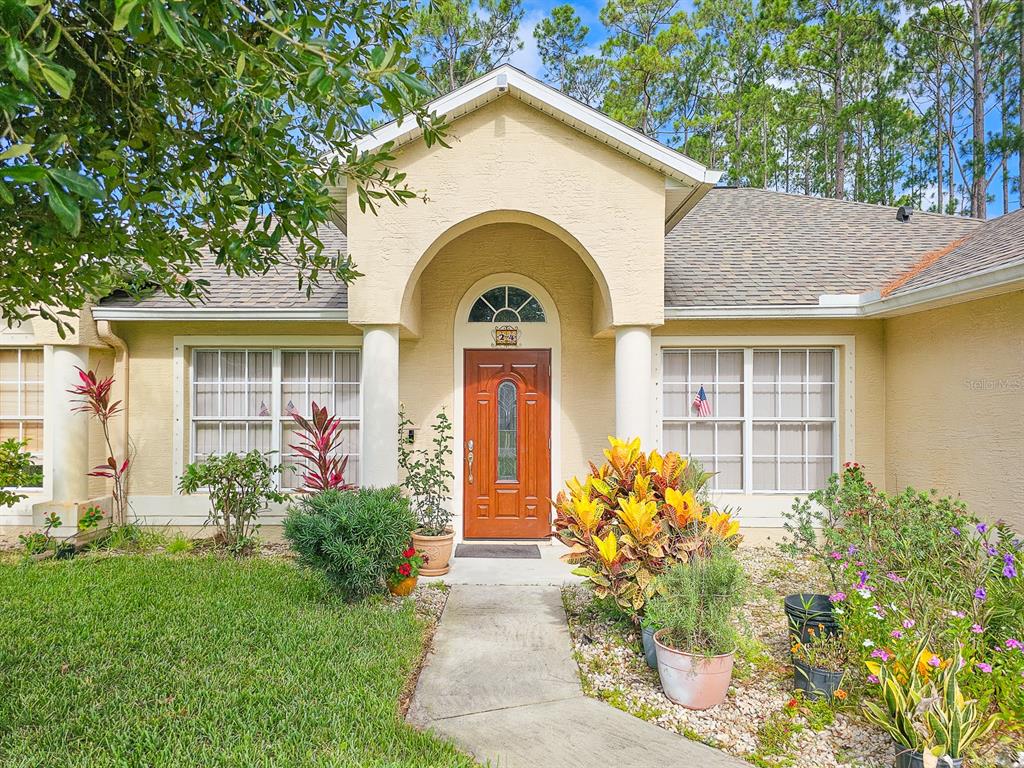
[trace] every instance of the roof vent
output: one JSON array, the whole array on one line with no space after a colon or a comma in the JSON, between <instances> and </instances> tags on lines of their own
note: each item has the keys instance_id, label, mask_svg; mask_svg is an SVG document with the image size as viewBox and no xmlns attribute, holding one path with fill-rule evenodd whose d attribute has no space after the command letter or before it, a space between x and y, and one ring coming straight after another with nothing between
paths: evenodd
<instances>
[{"instance_id":1,"label":"roof vent","mask_svg":"<svg viewBox=\"0 0 1024 768\"><path fill-rule=\"evenodd\" d=\"M897 221L904 223L908 222L910 220L912 213L912 209L908 206L900 206L897 211L896 214Z\"/></svg>"}]
</instances>

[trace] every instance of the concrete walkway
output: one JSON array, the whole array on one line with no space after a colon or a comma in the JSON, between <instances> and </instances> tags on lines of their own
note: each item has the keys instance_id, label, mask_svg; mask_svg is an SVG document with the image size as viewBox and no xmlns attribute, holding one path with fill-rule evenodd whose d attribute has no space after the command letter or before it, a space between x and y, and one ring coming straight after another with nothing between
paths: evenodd
<instances>
[{"instance_id":1,"label":"concrete walkway","mask_svg":"<svg viewBox=\"0 0 1024 768\"><path fill-rule=\"evenodd\" d=\"M499 768L738 768L748 764L633 717L602 702L583 696L558 587L482 586L457 585L452 588L434 640L434 648L420 676L408 716L410 722L450 738L481 762Z\"/></svg>"}]
</instances>

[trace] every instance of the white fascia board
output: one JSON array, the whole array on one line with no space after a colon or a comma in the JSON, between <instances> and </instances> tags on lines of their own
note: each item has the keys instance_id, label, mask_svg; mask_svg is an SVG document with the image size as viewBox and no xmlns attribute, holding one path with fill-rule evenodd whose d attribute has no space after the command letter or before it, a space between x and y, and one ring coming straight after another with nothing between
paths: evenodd
<instances>
[{"instance_id":1,"label":"white fascia board","mask_svg":"<svg viewBox=\"0 0 1024 768\"><path fill-rule=\"evenodd\" d=\"M957 303L957 300L965 301L972 298L995 294L1019 287L1024 288L1024 262L1007 266L998 266L975 274L873 301L868 301L863 308L866 316L875 316L887 314L903 314L927 308L921 305Z\"/></svg>"},{"instance_id":2,"label":"white fascia board","mask_svg":"<svg viewBox=\"0 0 1024 768\"><path fill-rule=\"evenodd\" d=\"M671 307L665 308L665 319L716 319L779 318L847 318L860 316L860 310L856 307L833 307L813 305L721 305L717 306Z\"/></svg>"},{"instance_id":3,"label":"white fascia board","mask_svg":"<svg viewBox=\"0 0 1024 768\"><path fill-rule=\"evenodd\" d=\"M427 108L429 112L451 117L483 104L507 92L522 100L533 100L564 121L586 126L606 142L664 168L671 175L678 175L701 184L715 185L722 175L722 171L712 170L615 120L508 65L503 65L478 79L430 103ZM357 142L358 151L372 151L389 142L395 142L419 130L414 118L404 117L380 128Z\"/></svg>"},{"instance_id":4,"label":"white fascia board","mask_svg":"<svg viewBox=\"0 0 1024 768\"><path fill-rule=\"evenodd\" d=\"M347 309L313 308L219 308L197 307L172 308L118 307L100 307L92 307L92 315L95 320L122 321L128 320L133 321L242 321L265 320L290 321L347 321L348 317Z\"/></svg>"}]
</instances>

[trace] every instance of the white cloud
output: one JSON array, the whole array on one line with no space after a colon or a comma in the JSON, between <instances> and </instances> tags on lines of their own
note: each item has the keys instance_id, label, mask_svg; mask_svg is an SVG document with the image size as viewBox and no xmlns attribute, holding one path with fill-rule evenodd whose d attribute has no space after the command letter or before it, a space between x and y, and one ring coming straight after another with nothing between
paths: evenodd
<instances>
[{"instance_id":1,"label":"white cloud","mask_svg":"<svg viewBox=\"0 0 1024 768\"><path fill-rule=\"evenodd\" d=\"M540 10L528 12L519 26L519 39L523 42L523 47L511 56L509 63L535 77L541 78L543 74L543 67L533 33L535 27L541 22L545 14Z\"/></svg>"}]
</instances>

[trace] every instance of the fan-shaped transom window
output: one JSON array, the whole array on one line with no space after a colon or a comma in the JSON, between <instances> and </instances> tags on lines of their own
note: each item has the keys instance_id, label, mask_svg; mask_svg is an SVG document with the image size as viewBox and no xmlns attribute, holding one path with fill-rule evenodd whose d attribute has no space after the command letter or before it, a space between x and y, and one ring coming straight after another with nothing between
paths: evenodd
<instances>
[{"instance_id":1,"label":"fan-shaped transom window","mask_svg":"<svg viewBox=\"0 0 1024 768\"><path fill-rule=\"evenodd\" d=\"M529 322L544 322L546 318L542 307L535 297L523 289L513 286L500 286L488 290L476 300L469 313L469 321L485 323Z\"/></svg>"}]
</instances>

